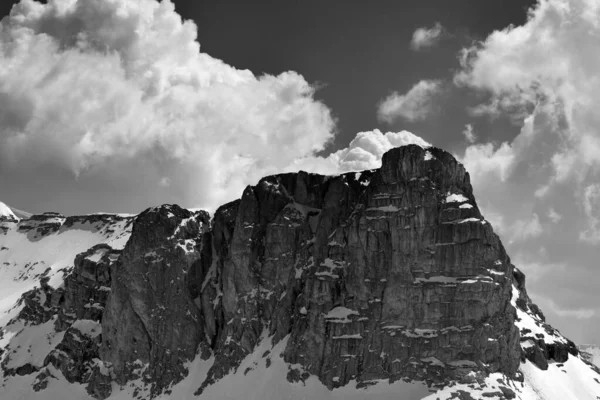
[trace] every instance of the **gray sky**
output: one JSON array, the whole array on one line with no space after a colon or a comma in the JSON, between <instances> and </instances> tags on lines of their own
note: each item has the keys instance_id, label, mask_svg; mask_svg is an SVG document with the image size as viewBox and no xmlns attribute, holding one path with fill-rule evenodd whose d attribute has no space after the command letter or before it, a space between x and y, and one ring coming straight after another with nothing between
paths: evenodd
<instances>
[{"instance_id":1,"label":"gray sky","mask_svg":"<svg viewBox=\"0 0 600 400\"><path fill-rule=\"evenodd\" d=\"M360 5L339 1L270 2L194 1L159 2L150 0L100 2L91 0L53 0L45 4L22 0L1 23L0 45L0 200L28 212L57 211L69 214L99 212L138 212L154 204L171 203L210 209L239 196L244 186L267 174L302 169L325 173L377 167L384 150L421 139L453 152L469 169L480 208L504 241L513 262L528 275L528 289L554 326L577 342L600 342L600 324L596 258L600 244L600 132L600 121L595 110L600 94L600 9L593 0L548 0L527 11L535 2L466 0L376 1ZM10 4L2 3L2 15L9 14Z\"/></svg>"}]
</instances>

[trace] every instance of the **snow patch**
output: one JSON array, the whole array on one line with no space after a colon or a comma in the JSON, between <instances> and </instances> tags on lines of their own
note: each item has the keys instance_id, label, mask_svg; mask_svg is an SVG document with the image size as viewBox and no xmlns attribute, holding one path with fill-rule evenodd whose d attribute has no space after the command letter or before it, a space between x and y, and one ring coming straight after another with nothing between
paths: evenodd
<instances>
[{"instance_id":1,"label":"snow patch","mask_svg":"<svg viewBox=\"0 0 600 400\"><path fill-rule=\"evenodd\" d=\"M388 206L375 207L371 207L366 209L365 211L373 211L392 212L398 212L400 209L398 207L391 205L386 205Z\"/></svg>"},{"instance_id":2,"label":"snow patch","mask_svg":"<svg viewBox=\"0 0 600 400\"><path fill-rule=\"evenodd\" d=\"M448 193L446 197L446 203L460 202L459 203L470 201L469 200L469 199L463 195L461 194L454 194Z\"/></svg>"},{"instance_id":3,"label":"snow patch","mask_svg":"<svg viewBox=\"0 0 600 400\"><path fill-rule=\"evenodd\" d=\"M95 263L98 263L101 259L108 251L108 249L104 248L102 249L97 249L96 252L86 257L86 259L87 259Z\"/></svg>"},{"instance_id":4,"label":"snow patch","mask_svg":"<svg viewBox=\"0 0 600 400\"><path fill-rule=\"evenodd\" d=\"M426 151L424 157L424 161L428 161L434 159L436 159L431 153L430 151Z\"/></svg>"},{"instance_id":5,"label":"snow patch","mask_svg":"<svg viewBox=\"0 0 600 400\"><path fill-rule=\"evenodd\" d=\"M360 340L364 338L359 334L344 334L346 335L333 336L332 339L335 340L349 340L353 339L356 340Z\"/></svg>"},{"instance_id":6,"label":"snow patch","mask_svg":"<svg viewBox=\"0 0 600 400\"><path fill-rule=\"evenodd\" d=\"M348 318L352 315L359 315L359 312L345 307L339 306L331 310L326 314L324 318L329 322L334 323L348 323L353 322Z\"/></svg>"},{"instance_id":7,"label":"snow patch","mask_svg":"<svg viewBox=\"0 0 600 400\"><path fill-rule=\"evenodd\" d=\"M79 330L83 334L90 337L94 338L102 333L102 327L100 323L92 320L77 320L73 323L72 328Z\"/></svg>"}]
</instances>

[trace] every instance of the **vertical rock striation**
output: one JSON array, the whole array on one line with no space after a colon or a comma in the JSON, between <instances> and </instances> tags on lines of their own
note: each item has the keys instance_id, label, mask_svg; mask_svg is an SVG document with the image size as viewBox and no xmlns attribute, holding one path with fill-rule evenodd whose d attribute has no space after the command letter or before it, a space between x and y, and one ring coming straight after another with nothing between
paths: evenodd
<instances>
[{"instance_id":1,"label":"vertical rock striation","mask_svg":"<svg viewBox=\"0 0 600 400\"><path fill-rule=\"evenodd\" d=\"M102 360L110 363L115 380L122 384L130 379L140 377L152 382L158 388L164 388L171 382L180 380L186 371L183 364L195 357L199 344L205 340L203 318L190 293L189 273L197 269L201 258L203 233L208 230L208 215L204 212L191 212L176 206L167 205L149 209L140 214L134 223L131 236L111 272L111 292L102 321L103 338L100 353Z\"/></svg>"},{"instance_id":2,"label":"vertical rock striation","mask_svg":"<svg viewBox=\"0 0 600 400\"><path fill-rule=\"evenodd\" d=\"M38 389L43 389L52 373L50 363L71 382L88 383L88 392L101 399L110 396L112 382L140 381L151 387L150 398L187 375L186 363L198 355L206 360L212 356L212 365L196 394L239 367L240 363L269 335L276 342L286 339L283 357L288 364L287 379L300 382L315 374L330 390L356 380L361 387L380 380L412 379L441 386L459 382L471 383L497 371L516 378L520 360L526 357L544 370L550 360L563 362L578 349L544 322L543 315L526 294L524 275L512 265L499 238L480 213L465 168L444 150L408 145L385 153L380 169L336 176L324 176L302 172L265 177L255 186L248 186L240 199L219 207L210 223L207 212L192 212L171 204L149 209L135 218L129 239L122 251L100 244L77 256L63 287L55 290L45 285L26 293L21 317L40 325L53 323L57 345L42 364L16 362L17 356L5 356L2 367L10 373L24 375L39 371ZM20 224L31 239L70 224L88 225L92 222L50 214Z\"/></svg>"},{"instance_id":3,"label":"vertical rock striation","mask_svg":"<svg viewBox=\"0 0 600 400\"><path fill-rule=\"evenodd\" d=\"M265 328L277 340L290 335L284 358L292 365L301 366L289 369L288 379L297 380L314 373L331 389L355 379L365 384L372 380L387 378L394 380L405 377L439 383L460 378L470 371L516 373L520 355L518 330L514 324L515 311L510 302L513 268L500 241L478 210L466 171L451 155L441 150L407 146L386 152L381 169L330 177L300 173L266 177L255 187L247 188L237 206L224 208L230 218L222 218L220 209L215 216L215 231L228 230L229 246L216 255L219 261L222 296L219 300L226 323L217 340L217 360L213 369L215 379L228 371L234 359L239 359L251 351Z\"/></svg>"}]
</instances>

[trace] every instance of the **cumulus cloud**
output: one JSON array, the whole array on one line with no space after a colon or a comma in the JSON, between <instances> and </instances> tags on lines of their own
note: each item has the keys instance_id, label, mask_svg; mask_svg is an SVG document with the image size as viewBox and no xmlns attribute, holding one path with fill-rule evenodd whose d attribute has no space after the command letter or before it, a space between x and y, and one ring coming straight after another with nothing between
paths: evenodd
<instances>
[{"instance_id":1,"label":"cumulus cloud","mask_svg":"<svg viewBox=\"0 0 600 400\"><path fill-rule=\"evenodd\" d=\"M597 36L600 32L598 21L600 9L591 0L544 0L531 10L527 24L494 32L482 43L464 51L462 59L463 71L456 76L457 83L487 91L491 96L488 109L507 114L521 113L540 116L549 132L543 140L552 145L553 152L547 155L553 168L551 179L560 182L572 177L583 178L598 167L600 160L600 136L596 127L600 126L600 121L594 108L600 98L598 90L600 84L596 78L600 62L592 55L597 53Z\"/></svg>"},{"instance_id":2,"label":"cumulus cloud","mask_svg":"<svg viewBox=\"0 0 600 400\"><path fill-rule=\"evenodd\" d=\"M434 110L435 103L434 102L435 97L441 90L441 82L437 80L421 80L416 84L405 94L400 94L395 91L378 104L378 119L384 122L391 123L400 118L404 119L411 122L422 120L429 116Z\"/></svg>"},{"instance_id":3,"label":"cumulus cloud","mask_svg":"<svg viewBox=\"0 0 600 400\"><path fill-rule=\"evenodd\" d=\"M273 170L281 169L297 158L322 150L333 137L335 125L328 108L313 98L314 88L299 74L292 72L257 77L247 70L238 70L200 51L195 23L181 20L171 1L138 0L134 1L54 0L44 4L29 0L22 0L1 23L0 53L0 157L5 167L20 168L25 162L34 167L46 164L62 166L81 178L95 169L141 159L152 160L158 170L143 173L156 173L156 185L173 187L179 181L185 202L199 201L204 206L238 196L245 183ZM181 182L175 176L191 168L198 177L190 182Z\"/></svg>"},{"instance_id":4,"label":"cumulus cloud","mask_svg":"<svg viewBox=\"0 0 600 400\"><path fill-rule=\"evenodd\" d=\"M473 143L477 140L477 138L474 132L472 124L466 124L464 129L462 133L468 143L472 144Z\"/></svg>"},{"instance_id":5,"label":"cumulus cloud","mask_svg":"<svg viewBox=\"0 0 600 400\"><path fill-rule=\"evenodd\" d=\"M504 182L510 173L515 155L512 147L507 143L502 143L499 147L495 148L493 142L468 146L466 150L465 154L461 161L465 164L466 168L470 172L472 180L475 186L482 186L489 175L494 175L499 181Z\"/></svg>"},{"instance_id":6,"label":"cumulus cloud","mask_svg":"<svg viewBox=\"0 0 600 400\"><path fill-rule=\"evenodd\" d=\"M454 80L459 84L487 92L491 99L485 106L489 112L516 115L523 121L522 132L510 143L505 143L495 150L477 145L467 148L466 158L468 163L503 164L501 181L512 171L522 171L528 162L530 171L537 167L540 171L535 177L535 198L544 199L554 188L566 185L572 186L582 210L588 215L591 226L581 226L581 239L595 244L595 221L587 199L595 193L590 183L598 179L600 163L600 119L597 115L595 104L600 102L600 81L597 76L600 64L597 58L598 44L596 39L600 32L600 11L594 2L585 0L544 0L531 10L526 24L494 32L483 42L463 51L462 70ZM498 175L496 170L488 173Z\"/></svg>"},{"instance_id":7,"label":"cumulus cloud","mask_svg":"<svg viewBox=\"0 0 600 400\"><path fill-rule=\"evenodd\" d=\"M244 187L269 174L303 168L332 173L376 166L385 150L406 143L427 143L410 133L361 132L348 148L326 157L317 156L333 139L337 127L328 107L314 98L315 88L296 72L257 76L250 71L237 69L201 51L194 22L182 20L171 1L141 0L51 0L43 4L33 0L22 0L0 23L0 177L5 181L37 180L47 186L55 178L54 192L74 184L62 182L66 169L87 196L123 196L126 191L137 192L128 197L140 201L139 193L155 201L166 198L186 206L212 209L226 201L239 197Z\"/></svg>"},{"instance_id":8,"label":"cumulus cloud","mask_svg":"<svg viewBox=\"0 0 600 400\"><path fill-rule=\"evenodd\" d=\"M583 201L584 211L587 218L587 226L580 234L580 239L591 244L600 244L600 184L591 184L585 188L584 192Z\"/></svg>"},{"instance_id":9,"label":"cumulus cloud","mask_svg":"<svg viewBox=\"0 0 600 400\"><path fill-rule=\"evenodd\" d=\"M539 216L534 212L531 217L531 218L523 220L517 220L511 228L512 231L514 232L511 237L510 241L519 240L524 240L537 237L541 235L543 231L540 223Z\"/></svg>"},{"instance_id":10,"label":"cumulus cloud","mask_svg":"<svg viewBox=\"0 0 600 400\"><path fill-rule=\"evenodd\" d=\"M552 309L558 316L563 317L579 319L589 319L597 315L594 309L585 308L579 309L563 309L550 299L549 302Z\"/></svg>"},{"instance_id":11,"label":"cumulus cloud","mask_svg":"<svg viewBox=\"0 0 600 400\"><path fill-rule=\"evenodd\" d=\"M551 222L556 224L562 220L562 215L557 212L556 211L555 209L551 207L548 211L548 213L547 215Z\"/></svg>"},{"instance_id":12,"label":"cumulus cloud","mask_svg":"<svg viewBox=\"0 0 600 400\"><path fill-rule=\"evenodd\" d=\"M332 174L351 171L358 171L379 168L381 165L381 160L384 153L393 148L411 144L415 144L424 148L432 146L420 137L407 131L395 132L388 132L383 134L380 130L376 129L372 131L359 132L347 147L331 154L327 157L309 157L302 159L298 159L292 167L291 165L291 170L295 170L302 169L311 172L315 172L328 173Z\"/></svg>"},{"instance_id":13,"label":"cumulus cloud","mask_svg":"<svg viewBox=\"0 0 600 400\"><path fill-rule=\"evenodd\" d=\"M443 26L438 22L436 22L435 25L430 28L425 27L421 27L415 30L412 37L411 42L411 48L416 51L426 48L431 47L438 43L442 36L443 32Z\"/></svg>"},{"instance_id":14,"label":"cumulus cloud","mask_svg":"<svg viewBox=\"0 0 600 400\"><path fill-rule=\"evenodd\" d=\"M495 207L489 203L483 203L484 214L486 218L492 225L496 233L502 235L506 245L510 246L516 243L523 243L531 239L537 238L543 234L544 230L539 218L538 214L534 213L529 216L525 215L520 219L512 219L516 217L506 218L502 210ZM542 250L540 254L544 254L546 250Z\"/></svg>"},{"instance_id":15,"label":"cumulus cloud","mask_svg":"<svg viewBox=\"0 0 600 400\"><path fill-rule=\"evenodd\" d=\"M522 128L514 139L505 142L476 143L468 146L462 159L471 173L475 193L485 215L491 215L499 222L498 229L503 239L507 239L509 254L522 253L535 260L544 259L538 272L543 278L530 289L556 301L553 312L556 318L572 318L589 319L588 331L600 332L600 322L588 305L597 302L597 288L589 282L597 280L596 254L600 239L600 184L600 120L596 108L600 101L600 59L596 56L600 50L600 9L593 0L541 0L529 11L526 23L494 32L483 41L463 51L460 58L461 68L454 80L457 85L475 90L485 102L472 107L474 114L509 117ZM517 221L522 236L516 240L512 221ZM531 274L534 263L523 263L525 274ZM570 330L565 322L567 334L583 335ZM564 268L548 268L549 264L568 266ZM547 252L537 252L542 245ZM523 260L515 258L516 266Z\"/></svg>"},{"instance_id":16,"label":"cumulus cloud","mask_svg":"<svg viewBox=\"0 0 600 400\"><path fill-rule=\"evenodd\" d=\"M537 259L517 253L514 262L519 265L521 269L527 271L528 290L534 301L540 305L545 314L567 319L590 320L597 316L599 310L597 306L595 288L595 276L592 271L588 271L576 265L563 263L541 262ZM590 329L594 321L586 321L586 328ZM541 287L546 291L540 291Z\"/></svg>"}]
</instances>

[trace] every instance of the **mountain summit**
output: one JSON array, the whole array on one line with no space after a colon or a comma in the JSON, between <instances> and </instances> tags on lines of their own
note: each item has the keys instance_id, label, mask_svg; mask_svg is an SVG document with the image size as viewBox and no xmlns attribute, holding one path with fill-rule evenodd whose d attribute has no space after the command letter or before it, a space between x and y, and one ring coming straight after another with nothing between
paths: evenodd
<instances>
[{"instance_id":1,"label":"mountain summit","mask_svg":"<svg viewBox=\"0 0 600 400\"><path fill-rule=\"evenodd\" d=\"M303 398L444 399L596 399L600 394L600 371L580 357L578 347L546 323L543 314L527 295L524 274L513 266L500 240L479 210L465 168L444 150L409 145L386 152L380 169L327 177L303 172L268 176L245 190L240 200L219 207L211 221L207 213L168 205L148 209L137 216L101 215L67 217L52 213L0 222L0 296L1 398L194 399L299 399Z\"/></svg>"},{"instance_id":2,"label":"mountain summit","mask_svg":"<svg viewBox=\"0 0 600 400\"><path fill-rule=\"evenodd\" d=\"M28 213L9 206L4 203L0 202L0 220L17 220L30 217L33 215L30 213Z\"/></svg>"}]
</instances>

